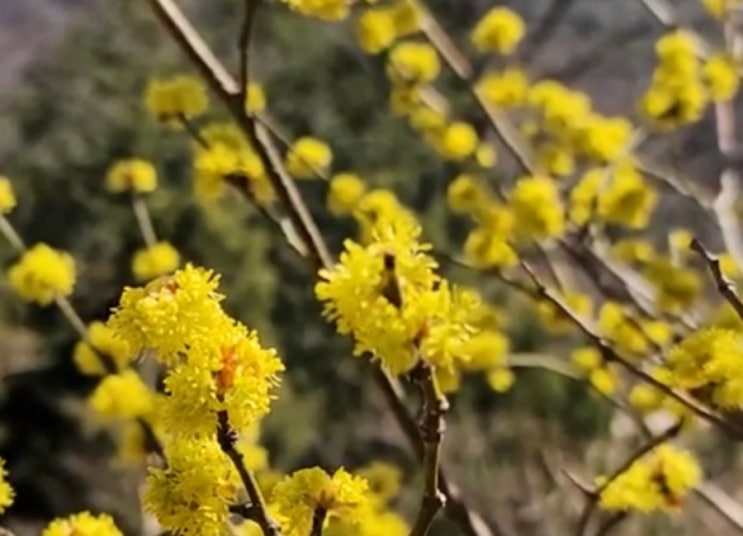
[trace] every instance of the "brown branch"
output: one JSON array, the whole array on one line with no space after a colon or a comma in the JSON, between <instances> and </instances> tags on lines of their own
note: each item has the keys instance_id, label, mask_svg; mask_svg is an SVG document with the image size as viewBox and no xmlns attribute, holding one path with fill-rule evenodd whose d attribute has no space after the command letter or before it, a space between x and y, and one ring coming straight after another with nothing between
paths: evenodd
<instances>
[{"instance_id":1,"label":"brown branch","mask_svg":"<svg viewBox=\"0 0 743 536\"><path fill-rule=\"evenodd\" d=\"M249 61L250 57L249 52L251 37L258 6L260 0L244 0L245 4L244 9L244 17L242 23L238 41L239 67L239 88L241 99L245 104L247 96L247 88L250 74L249 65Z\"/></svg>"},{"instance_id":2,"label":"brown branch","mask_svg":"<svg viewBox=\"0 0 743 536\"><path fill-rule=\"evenodd\" d=\"M734 286L730 280L726 277L722 270L719 258L704 247L702 243L695 237L690 244L691 249L697 253L706 263L709 270L716 284L717 289L722 296L733 308L743 321L743 303Z\"/></svg>"},{"instance_id":3,"label":"brown branch","mask_svg":"<svg viewBox=\"0 0 743 536\"><path fill-rule=\"evenodd\" d=\"M309 536L322 536L323 528L327 515L327 510L321 507L317 507L314 511L312 521L311 530Z\"/></svg>"},{"instance_id":4,"label":"brown branch","mask_svg":"<svg viewBox=\"0 0 743 536\"><path fill-rule=\"evenodd\" d=\"M253 474L247 468L242 454L237 447L237 442L239 438L238 432L230 424L227 411L221 409L217 416L217 441L222 451L231 461L238 473L250 501L250 507L244 511L251 515L250 519L256 522L262 529L264 536L281 536L280 526L269 516L265 501Z\"/></svg>"},{"instance_id":5,"label":"brown branch","mask_svg":"<svg viewBox=\"0 0 743 536\"><path fill-rule=\"evenodd\" d=\"M422 416L419 425L423 448L424 489L416 521L409 536L424 536L428 533L434 518L440 509L445 505L446 499L439 489L439 476L441 445L445 428L444 415L448 409L448 403L445 397L438 387L431 367L421 362L411 375L420 387L422 398Z\"/></svg>"}]
</instances>

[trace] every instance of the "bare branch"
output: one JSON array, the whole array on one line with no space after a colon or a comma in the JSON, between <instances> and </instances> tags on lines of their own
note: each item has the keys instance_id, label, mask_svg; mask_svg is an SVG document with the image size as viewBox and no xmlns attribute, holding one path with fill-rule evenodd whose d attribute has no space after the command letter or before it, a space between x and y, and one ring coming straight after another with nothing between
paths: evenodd
<instances>
[{"instance_id":1,"label":"bare branch","mask_svg":"<svg viewBox=\"0 0 743 536\"><path fill-rule=\"evenodd\" d=\"M720 293L723 297L733 308L743 321L743 303L734 286L730 280L724 274L718 257L707 250L697 238L694 238L690 245L691 249L697 253L706 263Z\"/></svg>"}]
</instances>

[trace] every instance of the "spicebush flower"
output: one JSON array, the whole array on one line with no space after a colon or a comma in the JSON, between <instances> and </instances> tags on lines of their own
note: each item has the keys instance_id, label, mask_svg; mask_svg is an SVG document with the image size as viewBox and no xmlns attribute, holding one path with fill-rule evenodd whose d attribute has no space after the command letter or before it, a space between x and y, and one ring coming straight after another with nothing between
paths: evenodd
<instances>
[{"instance_id":1,"label":"spicebush flower","mask_svg":"<svg viewBox=\"0 0 743 536\"><path fill-rule=\"evenodd\" d=\"M13 210L17 203L12 184L7 177L0 175L0 214L7 214Z\"/></svg>"},{"instance_id":2,"label":"spicebush flower","mask_svg":"<svg viewBox=\"0 0 743 536\"><path fill-rule=\"evenodd\" d=\"M154 79L149 82L146 89L144 98L146 107L157 120L173 127L179 126L182 119L190 119L204 113L208 106L208 99L205 86L198 78L187 75L178 75L168 78Z\"/></svg>"},{"instance_id":3,"label":"spicebush flower","mask_svg":"<svg viewBox=\"0 0 743 536\"><path fill-rule=\"evenodd\" d=\"M148 161L141 159L128 159L115 162L107 171L105 180L108 190L115 193L124 192L148 193L154 191L157 186L157 173L155 167Z\"/></svg>"},{"instance_id":4,"label":"spicebush flower","mask_svg":"<svg viewBox=\"0 0 743 536\"><path fill-rule=\"evenodd\" d=\"M99 354L107 355L118 371L123 370L133 357L129 344L124 340L115 336L115 332L103 323L95 321L89 324L87 330L87 341L77 341L73 353L73 359L79 371L86 375L97 376L103 375L109 372L105 369Z\"/></svg>"},{"instance_id":5,"label":"spicebush flower","mask_svg":"<svg viewBox=\"0 0 743 536\"><path fill-rule=\"evenodd\" d=\"M147 281L173 272L178 266L180 262L180 256L178 252L169 242L161 241L139 250L135 254L132 263L132 271L135 277L139 281Z\"/></svg>"},{"instance_id":6,"label":"spicebush flower","mask_svg":"<svg viewBox=\"0 0 743 536\"><path fill-rule=\"evenodd\" d=\"M89 397L88 402L90 406L97 415L108 420L123 420L149 417L155 409L156 395L142 380L136 371L129 369L117 374L110 374L101 380Z\"/></svg>"},{"instance_id":7,"label":"spicebush flower","mask_svg":"<svg viewBox=\"0 0 743 536\"><path fill-rule=\"evenodd\" d=\"M82 512L68 517L54 520L42 531L41 536L123 536L123 534L116 526L112 517L106 514L102 514L95 516L88 512Z\"/></svg>"}]
</instances>

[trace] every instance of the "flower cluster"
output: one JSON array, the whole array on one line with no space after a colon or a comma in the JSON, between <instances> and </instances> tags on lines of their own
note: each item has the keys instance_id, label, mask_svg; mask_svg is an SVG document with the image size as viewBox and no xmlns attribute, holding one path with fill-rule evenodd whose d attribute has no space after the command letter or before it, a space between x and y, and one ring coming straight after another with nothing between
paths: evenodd
<instances>
[{"instance_id":1,"label":"flower cluster","mask_svg":"<svg viewBox=\"0 0 743 536\"><path fill-rule=\"evenodd\" d=\"M189 120L204 113L208 106L208 100L206 89L201 81L194 77L186 75L178 75L168 78L150 80L146 89L144 98L146 107L157 120L173 127L181 126L184 120Z\"/></svg>"},{"instance_id":2,"label":"flower cluster","mask_svg":"<svg viewBox=\"0 0 743 536\"><path fill-rule=\"evenodd\" d=\"M405 0L396 0L388 5L370 7L362 11L356 21L356 34L360 45L363 50L371 54L377 54L389 48L396 40L414 33L419 29L421 15L417 6L412 2Z\"/></svg>"},{"instance_id":3,"label":"flower cluster","mask_svg":"<svg viewBox=\"0 0 743 536\"><path fill-rule=\"evenodd\" d=\"M496 7L487 12L472 30L471 37L472 43L478 51L505 54L512 53L525 34L525 23L517 13L505 7Z\"/></svg>"},{"instance_id":4,"label":"flower cluster","mask_svg":"<svg viewBox=\"0 0 743 536\"><path fill-rule=\"evenodd\" d=\"M112 517L106 514L94 515L89 512L82 512L65 518L54 519L41 533L41 536L123 536L123 534L116 526Z\"/></svg>"},{"instance_id":5,"label":"flower cluster","mask_svg":"<svg viewBox=\"0 0 743 536\"><path fill-rule=\"evenodd\" d=\"M73 351L73 360L78 370L84 374L94 376L101 376L109 372L105 369L101 359L101 355L107 356L118 372L122 371L130 362L133 357L128 342L115 336L114 331L101 322L92 322L87 329L87 336L85 340L78 341Z\"/></svg>"},{"instance_id":6,"label":"flower cluster","mask_svg":"<svg viewBox=\"0 0 743 536\"><path fill-rule=\"evenodd\" d=\"M157 173L155 167L148 161L140 159L128 159L116 162L109 169L106 174L106 185L110 192L125 192L146 193L154 191L157 186Z\"/></svg>"},{"instance_id":7,"label":"flower cluster","mask_svg":"<svg viewBox=\"0 0 743 536\"><path fill-rule=\"evenodd\" d=\"M5 467L5 460L0 457L0 514L4 513L7 508L12 505L15 496L15 492L7 480L8 473Z\"/></svg>"},{"instance_id":8,"label":"flower cluster","mask_svg":"<svg viewBox=\"0 0 743 536\"><path fill-rule=\"evenodd\" d=\"M0 215L10 213L15 207L17 202L11 182L7 177L0 175Z\"/></svg>"},{"instance_id":9,"label":"flower cluster","mask_svg":"<svg viewBox=\"0 0 743 536\"><path fill-rule=\"evenodd\" d=\"M287 170L294 178L301 179L305 179L323 175L329 167L332 161L332 153L330 148L327 144L320 140L312 137L303 137L296 140L289 149L287 154L285 163Z\"/></svg>"},{"instance_id":10,"label":"flower cluster","mask_svg":"<svg viewBox=\"0 0 743 536\"><path fill-rule=\"evenodd\" d=\"M15 292L24 300L42 305L47 305L53 302L56 297L66 297L72 293L76 277L74 260L70 255L62 251L58 251L43 243L39 243L23 253L19 261L10 267L7 272L8 281Z\"/></svg>"},{"instance_id":11,"label":"flower cluster","mask_svg":"<svg viewBox=\"0 0 743 536\"><path fill-rule=\"evenodd\" d=\"M138 281L148 281L164 275L172 273L178 266L180 262L180 257L178 252L169 242L161 241L146 247L135 252L132 262L132 272Z\"/></svg>"},{"instance_id":12,"label":"flower cluster","mask_svg":"<svg viewBox=\"0 0 743 536\"><path fill-rule=\"evenodd\" d=\"M615 479L607 484L601 493L599 504L605 510L623 511L636 510L643 512L666 511L677 511L681 506L681 501L701 479L701 470L695 458L688 452L679 450L670 445L661 445L635 462Z\"/></svg>"}]
</instances>

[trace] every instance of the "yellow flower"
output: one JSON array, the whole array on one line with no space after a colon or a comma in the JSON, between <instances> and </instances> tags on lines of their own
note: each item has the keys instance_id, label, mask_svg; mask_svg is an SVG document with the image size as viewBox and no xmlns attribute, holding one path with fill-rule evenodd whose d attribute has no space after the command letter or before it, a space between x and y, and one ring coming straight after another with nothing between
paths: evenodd
<instances>
[{"instance_id":1,"label":"yellow flower","mask_svg":"<svg viewBox=\"0 0 743 536\"><path fill-rule=\"evenodd\" d=\"M233 145L221 141L210 144L209 149L199 149L196 153L193 164L195 175L195 188L197 195L207 200L212 200L220 196L224 192L226 182L229 181L238 186L241 181L245 181L248 193L258 202L262 204L270 203L275 197L275 192L272 185L267 177L262 161L258 155L246 145L244 141L240 141Z\"/></svg>"},{"instance_id":2,"label":"yellow flower","mask_svg":"<svg viewBox=\"0 0 743 536\"><path fill-rule=\"evenodd\" d=\"M628 120L622 117L606 117L596 114L591 114L587 120L585 126L581 129L579 137L576 141L580 150L588 156L602 163L608 163L613 162L624 155L628 151L633 133L633 126Z\"/></svg>"},{"instance_id":3,"label":"yellow flower","mask_svg":"<svg viewBox=\"0 0 743 536\"><path fill-rule=\"evenodd\" d=\"M5 467L6 461L2 458L0 458L0 514L4 513L13 502L15 497L15 493L7 479L8 473Z\"/></svg>"},{"instance_id":4,"label":"yellow flower","mask_svg":"<svg viewBox=\"0 0 743 536\"><path fill-rule=\"evenodd\" d=\"M504 7L496 7L488 11L477 24L471 34L471 40L476 49L481 52L491 52L503 54L510 54L522 39L525 33L525 25L523 20L516 12Z\"/></svg>"},{"instance_id":5,"label":"yellow flower","mask_svg":"<svg viewBox=\"0 0 743 536\"><path fill-rule=\"evenodd\" d=\"M647 264L643 272L645 276L656 288L656 304L661 310L669 312L679 312L690 306L697 298L702 288L702 282L697 272L685 267L675 265L670 258L658 257Z\"/></svg>"},{"instance_id":6,"label":"yellow flower","mask_svg":"<svg viewBox=\"0 0 743 536\"><path fill-rule=\"evenodd\" d=\"M617 385L616 386L617 380L616 376L612 371L612 370L606 367L599 367L589 372L588 379L591 385L599 392L606 395L611 395L616 391Z\"/></svg>"},{"instance_id":7,"label":"yellow flower","mask_svg":"<svg viewBox=\"0 0 743 536\"><path fill-rule=\"evenodd\" d=\"M475 153L475 160L479 166L485 169L490 169L496 166L497 158L497 154L493 146L486 143L480 143Z\"/></svg>"},{"instance_id":8,"label":"yellow flower","mask_svg":"<svg viewBox=\"0 0 743 536\"><path fill-rule=\"evenodd\" d=\"M56 296L68 297L73 291L76 277L74 259L67 253L55 250L43 243L38 243L23 254L19 261L8 269L7 276L11 287L21 299L41 305L49 305Z\"/></svg>"},{"instance_id":9,"label":"yellow flower","mask_svg":"<svg viewBox=\"0 0 743 536\"><path fill-rule=\"evenodd\" d=\"M734 97L738 90L740 82L739 67L735 61L727 55L721 54L716 54L707 59L703 67L703 73L710 95L711 99L717 102L725 102L729 101Z\"/></svg>"},{"instance_id":10,"label":"yellow flower","mask_svg":"<svg viewBox=\"0 0 743 536\"><path fill-rule=\"evenodd\" d=\"M641 383L634 386L630 392L628 400L631 405L642 412L647 413L656 410L662 406L664 395L657 389L649 384Z\"/></svg>"},{"instance_id":11,"label":"yellow flower","mask_svg":"<svg viewBox=\"0 0 743 536\"><path fill-rule=\"evenodd\" d=\"M464 353L470 358L460 364L461 368L468 371L480 371L492 369L498 366L504 366L510 349L510 343L508 338L503 333L490 329L479 331L473 335L465 345Z\"/></svg>"},{"instance_id":12,"label":"yellow flower","mask_svg":"<svg viewBox=\"0 0 743 536\"><path fill-rule=\"evenodd\" d=\"M394 83L424 84L432 81L438 76L440 69L440 63L438 55L435 49L427 43L414 41L407 41L397 44L391 51L388 58L387 71L390 78Z\"/></svg>"},{"instance_id":13,"label":"yellow flower","mask_svg":"<svg viewBox=\"0 0 743 536\"><path fill-rule=\"evenodd\" d=\"M635 462L607 486L601 493L599 503L602 509L613 511L621 511L636 510L642 512L651 512L658 511L673 512L679 510L683 499L701 479L701 470L698 463L691 453L679 450L671 445L661 445Z\"/></svg>"},{"instance_id":14,"label":"yellow flower","mask_svg":"<svg viewBox=\"0 0 743 536\"><path fill-rule=\"evenodd\" d=\"M547 300L543 300L537 303L537 311L542 323L546 330L557 334L569 332L573 328L573 324L557 307ZM590 298L586 295L575 291L565 291L561 297L562 302L575 314L579 317L584 317L590 312L592 303Z\"/></svg>"},{"instance_id":15,"label":"yellow flower","mask_svg":"<svg viewBox=\"0 0 743 536\"><path fill-rule=\"evenodd\" d=\"M466 173L458 176L451 182L447 190L447 201L450 208L453 212L466 215L468 214L475 215L486 206L489 200L489 194L477 177Z\"/></svg>"},{"instance_id":16,"label":"yellow flower","mask_svg":"<svg viewBox=\"0 0 743 536\"><path fill-rule=\"evenodd\" d=\"M407 0L397 0L389 6L397 36L402 37L417 32L420 28L421 10L417 3Z\"/></svg>"},{"instance_id":17,"label":"yellow flower","mask_svg":"<svg viewBox=\"0 0 743 536\"><path fill-rule=\"evenodd\" d=\"M503 393L509 390L515 382L515 376L511 369L503 367L498 367L487 372L486 380L491 389L499 393Z\"/></svg>"},{"instance_id":18,"label":"yellow flower","mask_svg":"<svg viewBox=\"0 0 743 536\"><path fill-rule=\"evenodd\" d=\"M263 111L266 107L266 97L262 86L258 83L253 82L248 84L246 91L246 97L245 108L248 113L255 114Z\"/></svg>"},{"instance_id":19,"label":"yellow flower","mask_svg":"<svg viewBox=\"0 0 743 536\"><path fill-rule=\"evenodd\" d=\"M601 354L595 347L582 347L573 351L571 355L571 363L583 373L589 373L598 368L602 365L603 361Z\"/></svg>"},{"instance_id":20,"label":"yellow flower","mask_svg":"<svg viewBox=\"0 0 743 536\"><path fill-rule=\"evenodd\" d=\"M208 97L203 83L197 78L187 75L178 75L170 78L150 80L145 92L145 104L150 113L158 120L172 126L179 126L182 119L190 119L204 113L208 106Z\"/></svg>"},{"instance_id":21,"label":"yellow flower","mask_svg":"<svg viewBox=\"0 0 743 536\"><path fill-rule=\"evenodd\" d=\"M222 452L218 444L212 439L189 440L181 439L166 444L165 452L168 463L166 468L150 468L146 481L142 500L145 511L154 514L164 530L180 534L190 534L202 536L223 536L229 516L229 505L236 502L239 478L231 462Z\"/></svg>"},{"instance_id":22,"label":"yellow flower","mask_svg":"<svg viewBox=\"0 0 743 536\"><path fill-rule=\"evenodd\" d=\"M621 260L625 262L638 262L643 263L648 261L655 256L655 252L653 246L647 242L641 239L624 239L615 243L612 250L614 255Z\"/></svg>"},{"instance_id":23,"label":"yellow flower","mask_svg":"<svg viewBox=\"0 0 743 536\"><path fill-rule=\"evenodd\" d=\"M385 462L376 461L358 471L358 476L366 480L368 484L369 495L381 504L385 504L396 497L400 491L402 483L402 472L398 467Z\"/></svg>"},{"instance_id":24,"label":"yellow flower","mask_svg":"<svg viewBox=\"0 0 743 536\"><path fill-rule=\"evenodd\" d=\"M638 229L646 227L657 201L657 194L646 182L632 162L622 162L616 166L612 175L604 185L598 200L598 215L604 222L624 225L631 228Z\"/></svg>"},{"instance_id":25,"label":"yellow flower","mask_svg":"<svg viewBox=\"0 0 743 536\"><path fill-rule=\"evenodd\" d=\"M12 211L15 207L17 203L13 188L11 182L7 177L0 175L0 214L6 214Z\"/></svg>"},{"instance_id":26,"label":"yellow flower","mask_svg":"<svg viewBox=\"0 0 743 536\"><path fill-rule=\"evenodd\" d=\"M211 348L215 339L233 329L234 321L225 314L220 305L222 296L216 292L219 280L212 271L190 265L177 271L171 276L164 276L149 283L143 287L125 287L118 305L114 309L107 323L117 336L128 342L135 354L147 348L155 351L155 357L166 363L178 362L180 352L195 351L201 348Z\"/></svg>"},{"instance_id":27,"label":"yellow flower","mask_svg":"<svg viewBox=\"0 0 743 536\"><path fill-rule=\"evenodd\" d=\"M490 232L486 227L482 226L472 230L466 239L464 247L464 253L466 258L474 267L481 268L507 268L515 266L518 262L518 257L515 251L504 239L495 237Z\"/></svg>"},{"instance_id":28,"label":"yellow flower","mask_svg":"<svg viewBox=\"0 0 743 536\"><path fill-rule=\"evenodd\" d=\"M478 147L479 139L475 130L469 123L461 122L454 122L446 127L442 132L440 137L436 141L436 148L444 158L455 161L461 161L471 156Z\"/></svg>"},{"instance_id":29,"label":"yellow flower","mask_svg":"<svg viewBox=\"0 0 743 536\"><path fill-rule=\"evenodd\" d=\"M352 0L280 0L284 3L291 9L296 11L304 16L311 17L327 22L337 22L344 19L348 16Z\"/></svg>"},{"instance_id":30,"label":"yellow flower","mask_svg":"<svg viewBox=\"0 0 743 536\"><path fill-rule=\"evenodd\" d=\"M505 69L501 72L494 72L486 73L478 82L476 88L477 92L489 103L498 107L507 108L519 106L525 103L529 86L529 81L525 72L522 69L510 67Z\"/></svg>"},{"instance_id":31,"label":"yellow flower","mask_svg":"<svg viewBox=\"0 0 743 536\"><path fill-rule=\"evenodd\" d=\"M109 191L118 193L128 191L139 193L146 193L154 191L157 186L157 173L154 167L150 162L140 159L130 159L119 161L113 164L106 173L106 185Z\"/></svg>"},{"instance_id":32,"label":"yellow flower","mask_svg":"<svg viewBox=\"0 0 743 536\"><path fill-rule=\"evenodd\" d=\"M523 236L537 240L556 237L560 236L564 232L565 223L562 205L558 189L553 181L545 177L535 176L521 178L517 182L510 199L509 205L514 214L516 222L516 231Z\"/></svg>"},{"instance_id":33,"label":"yellow flower","mask_svg":"<svg viewBox=\"0 0 743 536\"><path fill-rule=\"evenodd\" d=\"M388 8L368 8L358 18L356 22L356 35L362 49L366 52L372 54L376 54L388 48L395 40L397 36L393 14Z\"/></svg>"},{"instance_id":34,"label":"yellow flower","mask_svg":"<svg viewBox=\"0 0 743 536\"><path fill-rule=\"evenodd\" d=\"M103 375L109 372L105 369L99 354L107 355L115 366L117 371L123 370L129 363L133 356L128 343L124 340L116 337L113 331L102 322L93 322L88 325L87 334L87 341L78 341L74 348L73 359L79 371L86 375L97 376Z\"/></svg>"},{"instance_id":35,"label":"yellow flower","mask_svg":"<svg viewBox=\"0 0 743 536\"><path fill-rule=\"evenodd\" d=\"M60 518L53 521L41 532L41 536L123 536L123 534L116 526L112 517L106 514L102 514L95 516L88 512L83 512L64 518Z\"/></svg>"},{"instance_id":36,"label":"yellow flower","mask_svg":"<svg viewBox=\"0 0 743 536\"><path fill-rule=\"evenodd\" d=\"M304 137L295 141L288 153L286 157L286 166L289 173L295 178L301 179L314 177L319 174L323 174L331 164L333 156L330 147L325 143L318 139L310 137Z\"/></svg>"},{"instance_id":37,"label":"yellow flower","mask_svg":"<svg viewBox=\"0 0 743 536\"><path fill-rule=\"evenodd\" d=\"M740 0L701 0L701 2L707 11L713 16L717 18L722 19L728 14L730 10L734 8L740 4Z\"/></svg>"},{"instance_id":38,"label":"yellow flower","mask_svg":"<svg viewBox=\"0 0 743 536\"><path fill-rule=\"evenodd\" d=\"M563 177L572 174L575 170L576 163L574 154L572 150L569 146L554 142L545 142L537 148L536 155L537 165L542 173L556 177Z\"/></svg>"},{"instance_id":39,"label":"yellow flower","mask_svg":"<svg viewBox=\"0 0 743 536\"><path fill-rule=\"evenodd\" d=\"M326 512L326 522L336 519L357 523L367 515L371 506L367 481L360 477L354 476L340 468L331 476L317 467L296 471L275 486L270 500L276 507L279 514L283 519L282 528L285 536L305 536L309 534L315 509L320 508Z\"/></svg>"},{"instance_id":40,"label":"yellow flower","mask_svg":"<svg viewBox=\"0 0 743 536\"><path fill-rule=\"evenodd\" d=\"M115 420L122 420L149 417L155 408L155 394L142 380L136 371L130 369L117 374L107 375L96 387L89 397L88 403L96 414L106 419Z\"/></svg>"},{"instance_id":41,"label":"yellow flower","mask_svg":"<svg viewBox=\"0 0 743 536\"><path fill-rule=\"evenodd\" d=\"M327 198L327 205L328 209L333 215L340 216L344 216L352 213L354 209L364 195L366 190L366 185L359 176L352 173L339 173L331 178Z\"/></svg>"},{"instance_id":42,"label":"yellow flower","mask_svg":"<svg viewBox=\"0 0 743 536\"><path fill-rule=\"evenodd\" d=\"M168 242L163 241L139 250L135 253L132 264L132 271L135 277L139 281L147 281L166 274L172 273L178 266L180 262L180 257L177 250Z\"/></svg>"}]
</instances>

